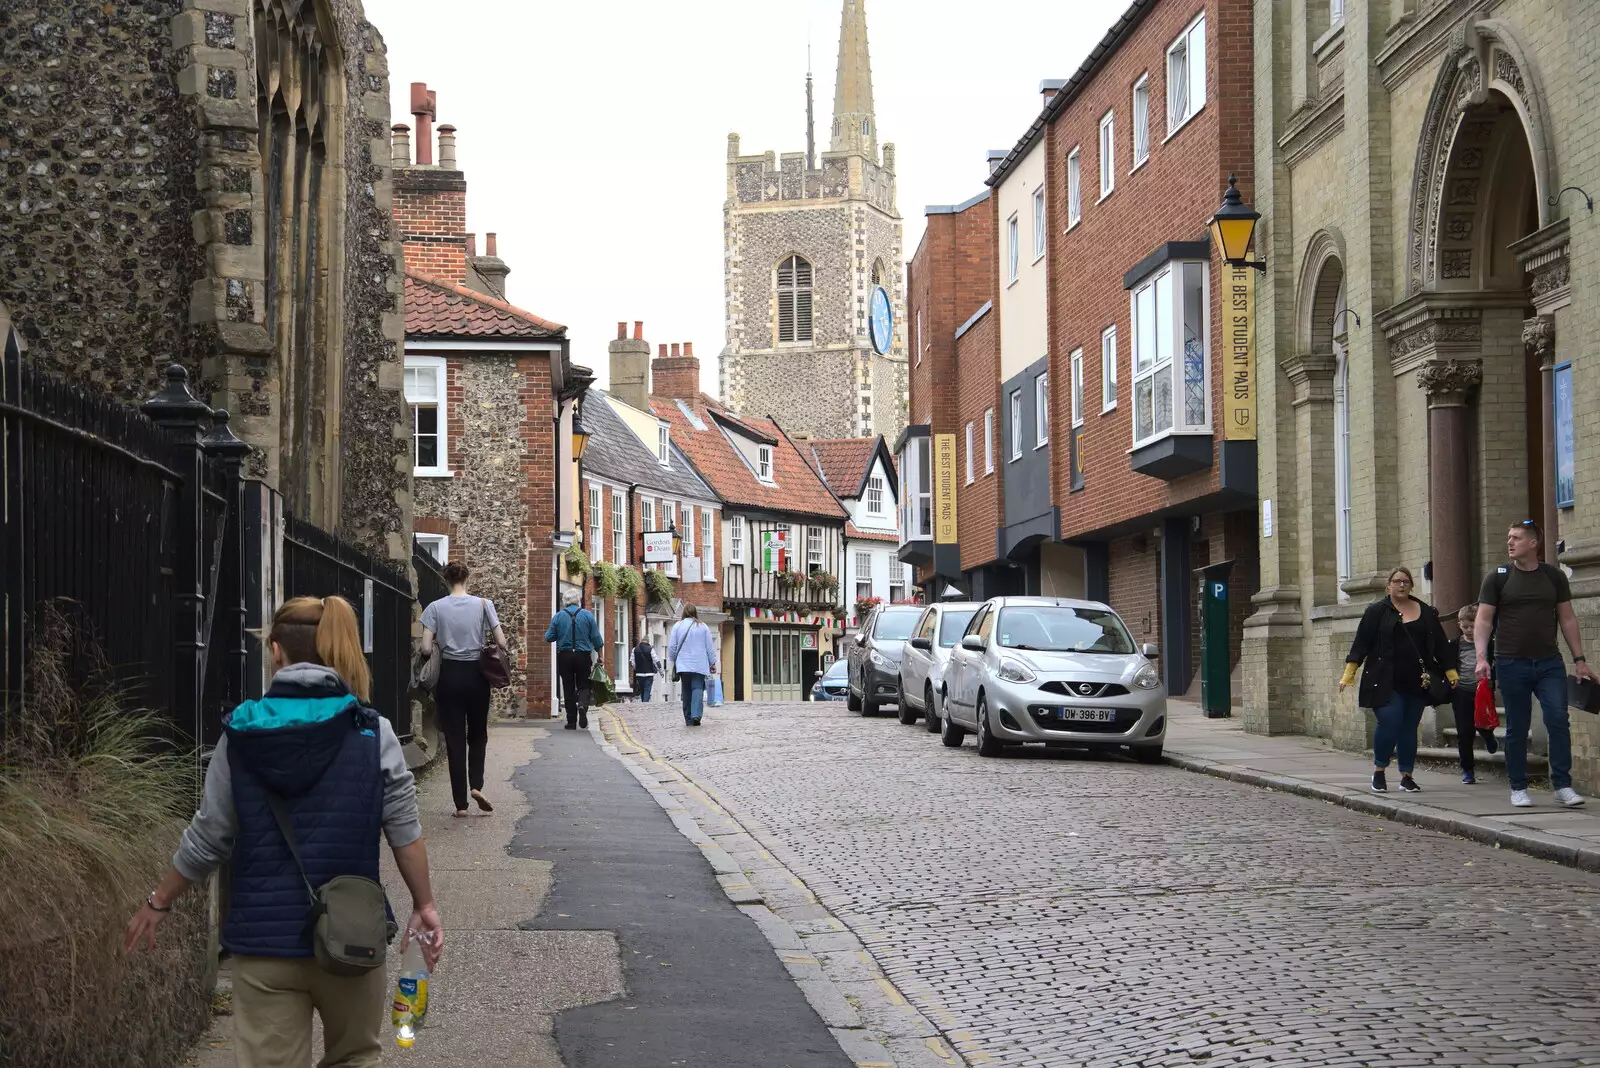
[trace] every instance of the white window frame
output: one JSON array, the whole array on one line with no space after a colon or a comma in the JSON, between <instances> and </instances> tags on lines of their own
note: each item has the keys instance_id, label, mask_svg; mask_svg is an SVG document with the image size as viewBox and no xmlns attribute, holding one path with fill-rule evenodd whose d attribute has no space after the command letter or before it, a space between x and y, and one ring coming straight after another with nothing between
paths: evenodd
<instances>
[{"instance_id":1,"label":"white window frame","mask_svg":"<svg viewBox=\"0 0 1600 1068\"><path fill-rule=\"evenodd\" d=\"M1081 177L1081 146L1075 146L1069 153L1067 159L1067 227L1069 231L1080 223L1082 215Z\"/></svg>"},{"instance_id":2,"label":"white window frame","mask_svg":"<svg viewBox=\"0 0 1600 1068\"><path fill-rule=\"evenodd\" d=\"M965 425L965 482L969 485L975 481L974 468L974 453L975 427L973 421L967 421Z\"/></svg>"},{"instance_id":3,"label":"white window frame","mask_svg":"<svg viewBox=\"0 0 1600 1068\"><path fill-rule=\"evenodd\" d=\"M1018 281L1020 268L1020 244L1019 219L1017 213L1012 213L1007 222L1008 251L1007 270L1008 285Z\"/></svg>"},{"instance_id":4,"label":"white window frame","mask_svg":"<svg viewBox=\"0 0 1600 1068\"><path fill-rule=\"evenodd\" d=\"M1169 139L1205 107L1206 99L1206 85L1205 14L1203 10L1169 46L1166 52L1167 104L1167 138ZM1176 62L1182 62L1182 80L1174 79ZM1199 57L1199 63L1195 63L1195 52Z\"/></svg>"},{"instance_id":5,"label":"white window frame","mask_svg":"<svg viewBox=\"0 0 1600 1068\"><path fill-rule=\"evenodd\" d=\"M1101 345L1102 398L1102 412L1109 412L1117 407L1117 328L1114 324L1102 330Z\"/></svg>"},{"instance_id":6,"label":"white window frame","mask_svg":"<svg viewBox=\"0 0 1600 1068\"><path fill-rule=\"evenodd\" d=\"M1036 412L1035 424L1036 430L1035 449L1044 447L1048 444L1050 427L1049 406L1048 371L1034 377L1034 385Z\"/></svg>"},{"instance_id":7,"label":"white window frame","mask_svg":"<svg viewBox=\"0 0 1600 1068\"><path fill-rule=\"evenodd\" d=\"M807 526L805 530L806 570L808 574L813 571L822 569L825 563L823 536L823 528L819 526Z\"/></svg>"},{"instance_id":8,"label":"white window frame","mask_svg":"<svg viewBox=\"0 0 1600 1068\"><path fill-rule=\"evenodd\" d=\"M613 601L613 646L615 659L613 665L614 672L619 682L625 685L628 679L627 664L630 651L629 634L631 622L629 601L619 596Z\"/></svg>"},{"instance_id":9,"label":"white window frame","mask_svg":"<svg viewBox=\"0 0 1600 1068\"><path fill-rule=\"evenodd\" d=\"M678 505L677 527L682 547L682 556L687 557L695 555L695 523L694 506L685 502Z\"/></svg>"},{"instance_id":10,"label":"white window frame","mask_svg":"<svg viewBox=\"0 0 1600 1068\"><path fill-rule=\"evenodd\" d=\"M1100 197L1102 201L1114 191L1116 174L1115 169L1115 126L1113 109L1106 112L1102 117L1099 124L1099 137Z\"/></svg>"},{"instance_id":11,"label":"white window frame","mask_svg":"<svg viewBox=\"0 0 1600 1068\"><path fill-rule=\"evenodd\" d=\"M856 599L859 600L873 596L872 555L870 551L858 551L854 552L854 564L855 568L854 585Z\"/></svg>"},{"instance_id":12,"label":"white window frame","mask_svg":"<svg viewBox=\"0 0 1600 1068\"><path fill-rule=\"evenodd\" d=\"M773 464L773 454L771 445L757 444L757 476L760 481L770 484L774 481L772 472Z\"/></svg>"},{"instance_id":13,"label":"white window frame","mask_svg":"<svg viewBox=\"0 0 1600 1068\"><path fill-rule=\"evenodd\" d=\"M1084 353L1081 347L1072 351L1070 355L1071 390L1071 426L1076 429L1084 424Z\"/></svg>"},{"instance_id":14,"label":"white window frame","mask_svg":"<svg viewBox=\"0 0 1600 1068\"><path fill-rule=\"evenodd\" d=\"M868 479L866 497L868 515L884 515L884 480L879 476L874 475Z\"/></svg>"},{"instance_id":15,"label":"white window frame","mask_svg":"<svg viewBox=\"0 0 1600 1068\"><path fill-rule=\"evenodd\" d=\"M995 469L994 460L994 408L986 409L984 417L984 475L992 475Z\"/></svg>"},{"instance_id":16,"label":"white window frame","mask_svg":"<svg viewBox=\"0 0 1600 1068\"><path fill-rule=\"evenodd\" d=\"M405 399L412 408L431 406L436 410L436 464L429 466L417 465L417 436L415 410L412 414L412 452L414 477L451 477L448 462L448 432L447 409L448 364L446 358L406 355L404 363L404 371L432 371L435 385L435 396L423 398L406 391Z\"/></svg>"},{"instance_id":17,"label":"white window frame","mask_svg":"<svg viewBox=\"0 0 1600 1068\"><path fill-rule=\"evenodd\" d=\"M668 467L670 456L670 442L669 425L665 422L659 422L658 427L657 456L658 462L662 467Z\"/></svg>"},{"instance_id":18,"label":"white window frame","mask_svg":"<svg viewBox=\"0 0 1600 1068\"><path fill-rule=\"evenodd\" d=\"M587 548L592 562L604 561L603 521L604 517L603 488L597 483L590 483L588 487L589 511L589 535Z\"/></svg>"},{"instance_id":19,"label":"white window frame","mask_svg":"<svg viewBox=\"0 0 1600 1068\"><path fill-rule=\"evenodd\" d=\"M1009 398L1011 429L1011 449L1010 460L1015 461L1021 459L1023 446L1023 438L1021 426L1022 404L1022 390L1019 388L1011 392Z\"/></svg>"},{"instance_id":20,"label":"white window frame","mask_svg":"<svg viewBox=\"0 0 1600 1068\"><path fill-rule=\"evenodd\" d=\"M743 516L734 515L729 517L727 521L729 526L729 564L742 566L745 562L744 543L745 525Z\"/></svg>"},{"instance_id":21,"label":"white window frame","mask_svg":"<svg viewBox=\"0 0 1600 1068\"><path fill-rule=\"evenodd\" d=\"M1135 449L1173 434L1210 433L1211 400L1210 394L1213 354L1211 347L1209 264L1202 260L1172 260L1153 272L1130 291L1130 320L1133 326L1131 351L1133 412L1130 424ZM1191 266L1198 268L1201 282L1200 307L1201 337L1206 406L1206 419L1198 424L1186 421L1183 386L1185 312L1184 271ZM1152 433L1140 437L1140 385L1162 374L1170 375L1172 422L1170 427L1154 426L1154 384L1151 405ZM1142 340L1145 324L1141 319L1140 300L1146 293L1150 293L1150 343L1156 347L1147 360ZM1165 317L1162 313L1162 281L1168 282L1170 306ZM1160 345L1164 317L1170 347L1163 358Z\"/></svg>"},{"instance_id":22,"label":"white window frame","mask_svg":"<svg viewBox=\"0 0 1600 1068\"><path fill-rule=\"evenodd\" d=\"M441 566L449 562L449 547L450 539L448 535L417 532L413 537L435 561Z\"/></svg>"},{"instance_id":23,"label":"white window frame","mask_svg":"<svg viewBox=\"0 0 1600 1068\"><path fill-rule=\"evenodd\" d=\"M643 498L641 502L641 520L642 530L649 532L656 532L655 519L656 513L655 502L654 498Z\"/></svg>"},{"instance_id":24,"label":"white window frame","mask_svg":"<svg viewBox=\"0 0 1600 1068\"><path fill-rule=\"evenodd\" d=\"M1344 0L1329 0L1329 14L1330 18L1329 22L1330 28L1342 22L1344 18Z\"/></svg>"},{"instance_id":25,"label":"white window frame","mask_svg":"<svg viewBox=\"0 0 1600 1068\"><path fill-rule=\"evenodd\" d=\"M1042 184L1032 194L1034 245L1034 263L1043 258L1047 250L1047 231L1048 225L1046 211L1045 190Z\"/></svg>"},{"instance_id":26,"label":"white window frame","mask_svg":"<svg viewBox=\"0 0 1600 1068\"><path fill-rule=\"evenodd\" d=\"M1149 123L1149 75L1147 71L1137 79L1133 86L1131 111L1132 115L1132 163L1130 173L1137 170L1148 160L1150 152Z\"/></svg>"},{"instance_id":27,"label":"white window frame","mask_svg":"<svg viewBox=\"0 0 1600 1068\"><path fill-rule=\"evenodd\" d=\"M710 582L716 581L715 573L716 561L714 512L710 509L702 508L700 513L701 531L700 544L703 556L702 581Z\"/></svg>"},{"instance_id":28,"label":"white window frame","mask_svg":"<svg viewBox=\"0 0 1600 1068\"><path fill-rule=\"evenodd\" d=\"M907 566L891 557L889 563L889 573L888 602L892 604L904 602L908 596L910 584ZM897 588L900 592L900 597L894 595Z\"/></svg>"},{"instance_id":29,"label":"white window frame","mask_svg":"<svg viewBox=\"0 0 1600 1068\"><path fill-rule=\"evenodd\" d=\"M923 309L919 307L916 314L915 335L916 361L919 365L923 357Z\"/></svg>"},{"instance_id":30,"label":"white window frame","mask_svg":"<svg viewBox=\"0 0 1600 1068\"><path fill-rule=\"evenodd\" d=\"M628 542L626 526L626 495L621 490L613 490L610 497L612 528L612 562L618 565L625 565L628 561Z\"/></svg>"}]
</instances>

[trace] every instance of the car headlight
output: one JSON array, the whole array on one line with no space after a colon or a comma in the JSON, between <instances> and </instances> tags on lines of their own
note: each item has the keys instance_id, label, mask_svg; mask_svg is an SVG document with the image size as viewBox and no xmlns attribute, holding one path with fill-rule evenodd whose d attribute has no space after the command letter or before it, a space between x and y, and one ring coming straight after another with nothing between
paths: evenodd
<instances>
[{"instance_id":1,"label":"car headlight","mask_svg":"<svg viewBox=\"0 0 1600 1068\"><path fill-rule=\"evenodd\" d=\"M1156 669L1151 665L1146 664L1137 671L1133 679L1133 685L1140 689L1148 690L1158 688L1161 684L1160 676Z\"/></svg>"},{"instance_id":2,"label":"car headlight","mask_svg":"<svg viewBox=\"0 0 1600 1068\"><path fill-rule=\"evenodd\" d=\"M873 664L881 668L888 669L895 667L894 662L877 650L873 650L870 654L870 659Z\"/></svg>"},{"instance_id":3,"label":"car headlight","mask_svg":"<svg viewBox=\"0 0 1600 1068\"><path fill-rule=\"evenodd\" d=\"M1036 680L1036 675L1027 666L1016 660L1009 658L1002 659L996 672L996 677L1003 681L1015 683L1027 683Z\"/></svg>"}]
</instances>

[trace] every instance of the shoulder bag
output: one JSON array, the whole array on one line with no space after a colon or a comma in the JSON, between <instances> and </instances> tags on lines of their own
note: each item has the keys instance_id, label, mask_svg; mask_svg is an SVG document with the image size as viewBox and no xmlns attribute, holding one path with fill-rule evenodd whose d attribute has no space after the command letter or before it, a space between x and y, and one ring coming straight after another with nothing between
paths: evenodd
<instances>
[{"instance_id":1,"label":"shoulder bag","mask_svg":"<svg viewBox=\"0 0 1600 1068\"><path fill-rule=\"evenodd\" d=\"M494 640L492 629L489 625L487 611L487 600L480 598L484 636L484 644L478 661L481 674L492 689L502 689L510 686L510 674L504 653Z\"/></svg>"},{"instance_id":2,"label":"shoulder bag","mask_svg":"<svg viewBox=\"0 0 1600 1068\"><path fill-rule=\"evenodd\" d=\"M268 798L279 827L308 891L310 910L306 925L319 968L332 975L350 977L363 976L384 965L387 945L398 931L398 925L389 918L385 894L379 883L361 876L347 875L337 876L318 888L312 886L306 873L284 799L274 791L266 790Z\"/></svg>"}]
</instances>

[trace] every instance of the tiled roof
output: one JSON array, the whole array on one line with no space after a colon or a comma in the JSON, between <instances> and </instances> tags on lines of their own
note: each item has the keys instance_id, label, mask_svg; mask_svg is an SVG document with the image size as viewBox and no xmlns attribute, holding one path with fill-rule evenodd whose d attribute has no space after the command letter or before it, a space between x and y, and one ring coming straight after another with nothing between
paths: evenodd
<instances>
[{"instance_id":1,"label":"tiled roof","mask_svg":"<svg viewBox=\"0 0 1600 1068\"><path fill-rule=\"evenodd\" d=\"M858 497L872 461L878 439L874 437L837 439L815 439L800 445L809 452L814 467L822 476L835 495L844 498Z\"/></svg>"},{"instance_id":2,"label":"tiled roof","mask_svg":"<svg viewBox=\"0 0 1600 1068\"><path fill-rule=\"evenodd\" d=\"M657 416L670 422L672 438L719 497L731 505L825 517L838 520L846 519L846 512L794 444L774 421L740 415L734 418L757 433L770 436L779 442L773 449L775 485L765 485L758 480L715 420L708 416L713 411L728 415L726 408L703 394L681 402L667 397L651 397L652 408ZM697 429L684 412L687 407L706 429Z\"/></svg>"},{"instance_id":3,"label":"tiled roof","mask_svg":"<svg viewBox=\"0 0 1600 1068\"><path fill-rule=\"evenodd\" d=\"M496 298L444 279L407 269L404 281L405 329L407 336L500 338L510 340L532 340L563 336L566 328Z\"/></svg>"},{"instance_id":4,"label":"tiled roof","mask_svg":"<svg viewBox=\"0 0 1600 1068\"><path fill-rule=\"evenodd\" d=\"M674 441L669 452L669 465L662 468L656 456L612 408L603 390L591 389L584 397L581 414L585 430L591 435L582 460L583 470L602 478L664 492L671 495L713 501L716 495L692 467Z\"/></svg>"},{"instance_id":5,"label":"tiled roof","mask_svg":"<svg viewBox=\"0 0 1600 1068\"><path fill-rule=\"evenodd\" d=\"M897 532L875 531L868 531L858 527L853 523L847 523L846 530L846 538L851 539L897 543L899 539Z\"/></svg>"}]
</instances>

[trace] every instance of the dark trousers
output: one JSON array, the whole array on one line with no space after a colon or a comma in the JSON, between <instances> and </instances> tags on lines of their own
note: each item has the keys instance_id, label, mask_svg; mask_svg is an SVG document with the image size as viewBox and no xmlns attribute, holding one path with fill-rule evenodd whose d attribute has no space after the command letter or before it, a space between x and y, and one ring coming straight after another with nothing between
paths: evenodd
<instances>
[{"instance_id":1,"label":"dark trousers","mask_svg":"<svg viewBox=\"0 0 1600 1068\"><path fill-rule=\"evenodd\" d=\"M1483 737L1486 741L1492 737L1493 731L1475 728L1475 689L1464 679L1461 685L1456 687L1452 696L1452 708L1457 735L1458 755L1461 768L1464 773L1474 773L1474 737Z\"/></svg>"},{"instance_id":2,"label":"dark trousers","mask_svg":"<svg viewBox=\"0 0 1600 1068\"><path fill-rule=\"evenodd\" d=\"M654 675L637 675L636 680L637 699L641 702L650 702L654 679Z\"/></svg>"},{"instance_id":3,"label":"dark trousers","mask_svg":"<svg viewBox=\"0 0 1600 1068\"><path fill-rule=\"evenodd\" d=\"M591 698L590 672L592 668L592 653L575 650L558 650L557 665L567 724L576 724L581 716L585 718Z\"/></svg>"},{"instance_id":4,"label":"dark trousers","mask_svg":"<svg viewBox=\"0 0 1600 1068\"><path fill-rule=\"evenodd\" d=\"M1495 671L1504 706L1506 734L1506 766L1512 790L1526 790L1528 785L1526 758L1534 698L1540 703L1548 738L1548 753L1551 789L1571 787L1571 739L1567 706L1566 671L1562 658L1557 656L1543 659L1497 658Z\"/></svg>"},{"instance_id":5,"label":"dark trousers","mask_svg":"<svg viewBox=\"0 0 1600 1068\"><path fill-rule=\"evenodd\" d=\"M1374 733L1374 764L1378 769L1387 768L1392 757L1396 755L1400 771L1403 775L1412 773L1418 744L1418 729L1425 707L1425 699L1422 694L1394 690L1388 701L1374 710L1376 721Z\"/></svg>"},{"instance_id":6,"label":"dark trousers","mask_svg":"<svg viewBox=\"0 0 1600 1068\"><path fill-rule=\"evenodd\" d=\"M458 661L443 659L435 695L439 725L445 739L453 799L457 810L468 809L469 789L482 790L484 783L484 771L490 689L476 661Z\"/></svg>"}]
</instances>

